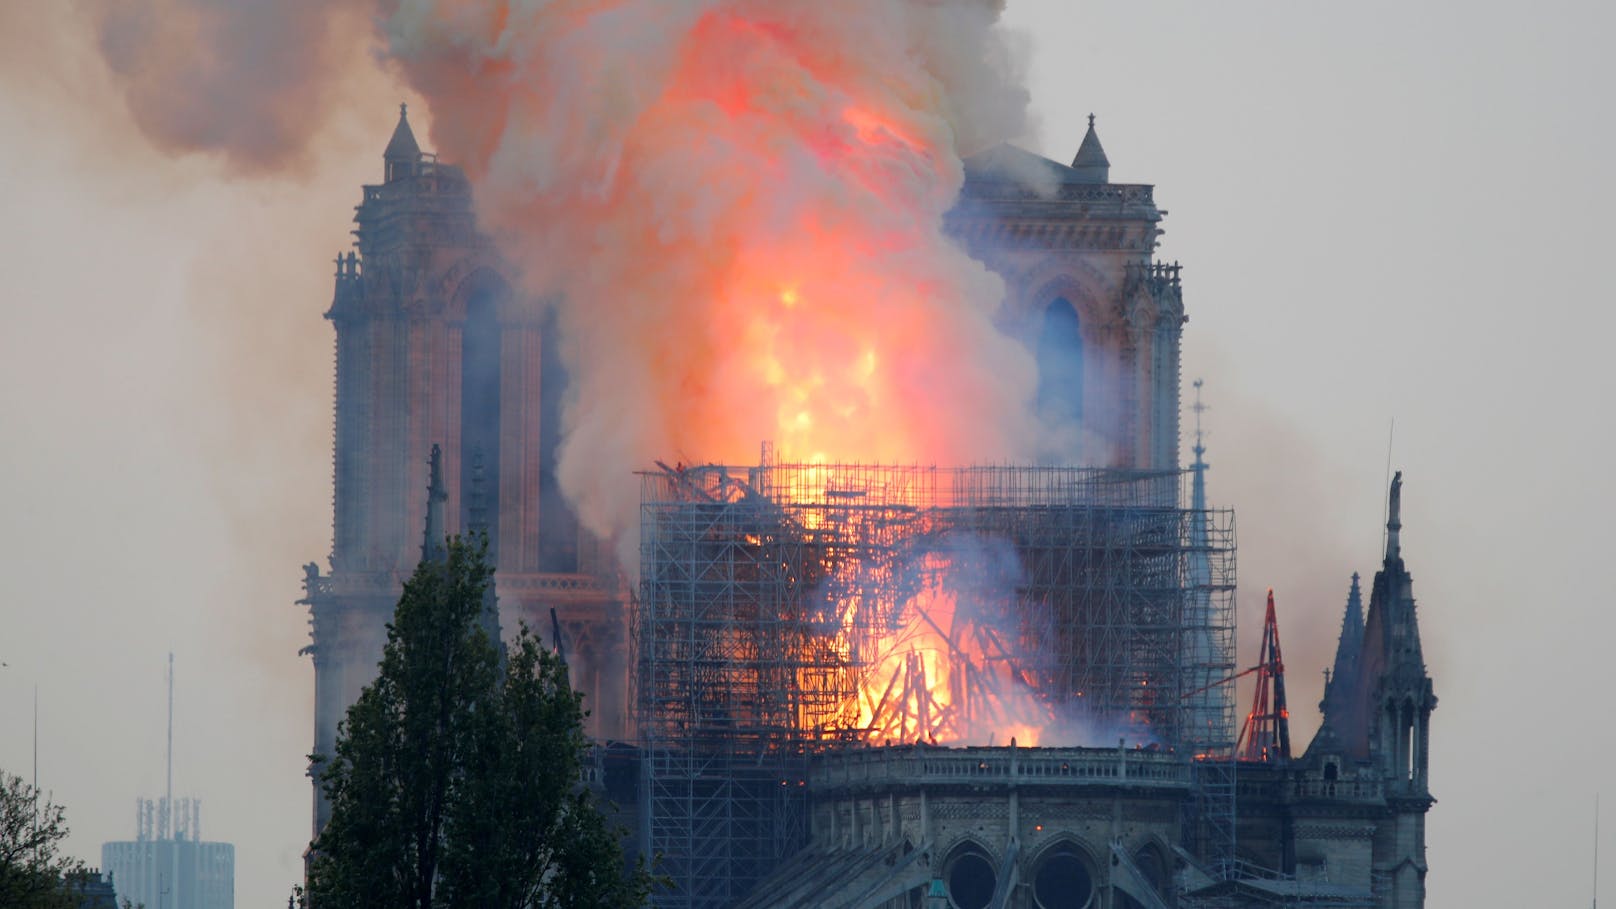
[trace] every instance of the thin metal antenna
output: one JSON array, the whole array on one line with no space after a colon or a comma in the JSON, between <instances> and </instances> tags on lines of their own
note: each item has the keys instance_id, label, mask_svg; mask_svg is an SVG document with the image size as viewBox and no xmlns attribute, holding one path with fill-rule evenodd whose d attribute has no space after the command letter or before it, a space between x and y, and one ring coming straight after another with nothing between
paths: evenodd
<instances>
[{"instance_id":1,"label":"thin metal antenna","mask_svg":"<svg viewBox=\"0 0 1616 909\"><path fill-rule=\"evenodd\" d=\"M174 824L172 795L173 721L174 661L174 656L171 651L168 655L168 670L167 675L168 693L167 740L166 763L166 785L164 811L168 838L173 838L173 828Z\"/></svg>"},{"instance_id":2,"label":"thin metal antenna","mask_svg":"<svg viewBox=\"0 0 1616 909\"><path fill-rule=\"evenodd\" d=\"M33 833L36 844L41 842L38 836L40 807L38 796L39 792L38 783L38 687L36 682L34 686L33 699L33 765L32 769ZM43 845L37 845L36 850L36 860L39 856Z\"/></svg>"},{"instance_id":3,"label":"thin metal antenna","mask_svg":"<svg viewBox=\"0 0 1616 909\"><path fill-rule=\"evenodd\" d=\"M1600 814L1600 795L1596 792L1595 814L1593 852L1593 878L1592 909L1597 909L1598 875L1599 828Z\"/></svg>"},{"instance_id":4,"label":"thin metal antenna","mask_svg":"<svg viewBox=\"0 0 1616 909\"><path fill-rule=\"evenodd\" d=\"M1388 531L1386 526L1389 520L1389 500L1385 492L1390 488L1391 476L1391 467L1395 426L1395 417L1392 417L1389 422L1387 452L1385 474L1381 491L1381 498L1383 502L1383 515L1380 523L1382 536L1379 551L1385 554L1386 548Z\"/></svg>"}]
</instances>

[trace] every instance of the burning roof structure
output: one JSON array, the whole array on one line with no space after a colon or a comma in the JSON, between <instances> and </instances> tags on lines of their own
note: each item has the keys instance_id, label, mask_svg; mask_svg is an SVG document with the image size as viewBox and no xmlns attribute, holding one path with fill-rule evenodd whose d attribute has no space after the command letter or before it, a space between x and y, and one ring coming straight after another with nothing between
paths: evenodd
<instances>
[{"instance_id":1,"label":"burning roof structure","mask_svg":"<svg viewBox=\"0 0 1616 909\"><path fill-rule=\"evenodd\" d=\"M640 593L631 611L635 645L635 721L644 751L643 843L686 888L677 905L721 905L740 896L806 838L805 763L816 753L839 748L900 745L1096 745L1120 740L1191 753L1227 749L1233 737L1231 690L1211 683L1232 671L1233 524L1230 512L1180 508L1183 477L1178 472L1065 468L944 468L766 463L760 466L670 468L642 475Z\"/></svg>"}]
</instances>

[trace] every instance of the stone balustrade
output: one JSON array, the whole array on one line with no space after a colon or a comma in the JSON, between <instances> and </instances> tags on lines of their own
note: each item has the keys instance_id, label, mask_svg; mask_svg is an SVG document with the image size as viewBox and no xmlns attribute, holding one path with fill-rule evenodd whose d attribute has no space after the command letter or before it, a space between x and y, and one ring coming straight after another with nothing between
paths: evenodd
<instances>
[{"instance_id":1,"label":"stone balustrade","mask_svg":"<svg viewBox=\"0 0 1616 909\"><path fill-rule=\"evenodd\" d=\"M811 785L818 791L890 786L894 784L998 786L1070 786L1075 783L1136 788L1188 789L1192 778L1189 760L1172 752L1109 748L970 748L956 749L916 746L850 750L826 755L816 760L810 772Z\"/></svg>"}]
</instances>

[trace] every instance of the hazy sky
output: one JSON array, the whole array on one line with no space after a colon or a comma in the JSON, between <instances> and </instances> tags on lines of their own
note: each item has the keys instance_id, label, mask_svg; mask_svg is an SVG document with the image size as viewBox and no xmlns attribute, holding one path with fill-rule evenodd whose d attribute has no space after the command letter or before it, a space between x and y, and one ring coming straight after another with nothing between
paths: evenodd
<instances>
[{"instance_id":1,"label":"hazy sky","mask_svg":"<svg viewBox=\"0 0 1616 909\"><path fill-rule=\"evenodd\" d=\"M1429 906L1586 905L1591 893L1593 800L1613 755L1610 581L1601 573L1615 546L1607 349L1616 323L1598 262L1611 244L1610 88L1616 81L1606 44L1616 13L1597 3L1009 2L1008 21L1028 42L1030 91L1041 126L1024 144L1065 161L1093 111L1117 181L1153 183L1168 215L1161 256L1185 264L1185 378L1205 377L1213 496L1238 511L1242 663L1255 656L1263 587L1277 588L1297 738L1307 741L1350 573L1377 566L1389 425L1395 418L1392 462L1405 471L1404 543L1439 705L1432 724ZM135 797L162 794L164 654L177 654L175 793L203 799L203 835L237 844L238 906L278 906L299 874L308 828L312 679L297 567L329 551L332 331L320 316L330 301L330 258L346 246L361 182L374 180L402 91L357 42L314 154L291 177L238 177L207 156L170 156L140 139L79 17L68 4L0 6L0 302L0 552L0 769L30 773L32 693L39 691L39 780L69 812L71 852L97 864L102 840L133 838Z\"/></svg>"}]
</instances>

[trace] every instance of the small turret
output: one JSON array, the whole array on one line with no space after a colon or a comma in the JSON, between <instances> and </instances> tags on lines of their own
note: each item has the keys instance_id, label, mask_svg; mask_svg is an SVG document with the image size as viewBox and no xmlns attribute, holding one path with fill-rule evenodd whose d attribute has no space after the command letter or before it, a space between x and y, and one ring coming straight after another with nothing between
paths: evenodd
<instances>
[{"instance_id":1,"label":"small turret","mask_svg":"<svg viewBox=\"0 0 1616 909\"><path fill-rule=\"evenodd\" d=\"M400 118L384 152L385 172L385 183L415 175L421 156L421 150L407 119L407 104L400 103Z\"/></svg>"},{"instance_id":2,"label":"small turret","mask_svg":"<svg viewBox=\"0 0 1616 909\"><path fill-rule=\"evenodd\" d=\"M1086 134L1071 165L1084 183L1109 183L1109 161L1098 138L1095 126L1095 115L1091 113L1088 117L1089 123Z\"/></svg>"}]
</instances>

